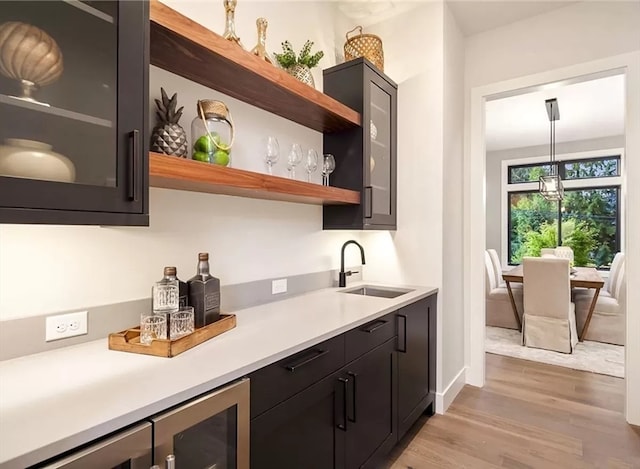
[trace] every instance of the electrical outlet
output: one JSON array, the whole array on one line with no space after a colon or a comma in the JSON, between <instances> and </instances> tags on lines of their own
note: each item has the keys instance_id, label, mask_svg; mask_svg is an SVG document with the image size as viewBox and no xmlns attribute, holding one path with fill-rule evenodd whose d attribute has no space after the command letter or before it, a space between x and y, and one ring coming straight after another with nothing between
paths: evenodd
<instances>
[{"instance_id":1,"label":"electrical outlet","mask_svg":"<svg viewBox=\"0 0 640 469\"><path fill-rule=\"evenodd\" d=\"M70 337L87 334L88 329L87 320L87 311L81 311L77 312L46 317L46 334L45 339L47 342Z\"/></svg>"},{"instance_id":2,"label":"electrical outlet","mask_svg":"<svg viewBox=\"0 0 640 469\"><path fill-rule=\"evenodd\" d=\"M272 293L273 295L277 294L286 293L287 291L287 279L285 278L283 279L273 280L272 283Z\"/></svg>"}]
</instances>

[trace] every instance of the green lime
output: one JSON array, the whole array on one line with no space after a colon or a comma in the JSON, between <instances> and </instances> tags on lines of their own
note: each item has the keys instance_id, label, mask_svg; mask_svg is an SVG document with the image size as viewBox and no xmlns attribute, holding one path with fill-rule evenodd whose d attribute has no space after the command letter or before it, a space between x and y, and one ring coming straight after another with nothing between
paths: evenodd
<instances>
[{"instance_id":1,"label":"green lime","mask_svg":"<svg viewBox=\"0 0 640 469\"><path fill-rule=\"evenodd\" d=\"M216 144L220 143L220 138L218 134L214 132L210 139L209 135L204 135L197 139L194 145L194 150L204 152L210 153L216 150Z\"/></svg>"},{"instance_id":2,"label":"green lime","mask_svg":"<svg viewBox=\"0 0 640 469\"><path fill-rule=\"evenodd\" d=\"M192 158L195 160L203 162L210 162L210 160L209 153L200 151L196 151L195 153L194 151Z\"/></svg>"},{"instance_id":3,"label":"green lime","mask_svg":"<svg viewBox=\"0 0 640 469\"><path fill-rule=\"evenodd\" d=\"M228 152L227 152L223 150L219 150L214 153L212 160L215 164L223 166L227 166L229 164L230 160Z\"/></svg>"}]
</instances>

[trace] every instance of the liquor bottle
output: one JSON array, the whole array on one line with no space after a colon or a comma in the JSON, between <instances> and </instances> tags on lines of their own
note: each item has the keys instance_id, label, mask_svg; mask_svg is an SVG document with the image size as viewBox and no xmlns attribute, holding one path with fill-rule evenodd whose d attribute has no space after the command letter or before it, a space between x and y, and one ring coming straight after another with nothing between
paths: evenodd
<instances>
[{"instance_id":1,"label":"liquor bottle","mask_svg":"<svg viewBox=\"0 0 640 469\"><path fill-rule=\"evenodd\" d=\"M173 273L169 277L169 278L178 282L179 294L179 308L181 308L189 305L189 299L188 284L180 280L177 276L177 269L173 266Z\"/></svg>"},{"instance_id":2,"label":"liquor bottle","mask_svg":"<svg viewBox=\"0 0 640 469\"><path fill-rule=\"evenodd\" d=\"M220 311L220 280L210 275L209 270L209 253L199 253L198 273L188 281L189 289L189 303L194 309L195 329L212 323L219 319Z\"/></svg>"},{"instance_id":3,"label":"liquor bottle","mask_svg":"<svg viewBox=\"0 0 640 469\"><path fill-rule=\"evenodd\" d=\"M152 308L154 314L168 314L179 310L179 287L176 275L176 267L164 267L164 276L160 281L156 282L152 289Z\"/></svg>"}]
</instances>

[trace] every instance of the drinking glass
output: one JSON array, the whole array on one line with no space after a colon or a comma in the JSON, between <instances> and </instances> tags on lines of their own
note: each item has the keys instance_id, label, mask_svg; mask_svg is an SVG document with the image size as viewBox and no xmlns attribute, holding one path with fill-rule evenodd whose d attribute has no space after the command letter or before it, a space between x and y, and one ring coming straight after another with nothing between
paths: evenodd
<instances>
[{"instance_id":1,"label":"drinking glass","mask_svg":"<svg viewBox=\"0 0 640 469\"><path fill-rule=\"evenodd\" d=\"M149 345L156 339L167 339L167 317L163 314L141 313L140 328L140 344Z\"/></svg>"},{"instance_id":2,"label":"drinking glass","mask_svg":"<svg viewBox=\"0 0 640 469\"><path fill-rule=\"evenodd\" d=\"M185 306L180 308L178 312L172 312L170 315L170 331L169 336L171 341L194 332L194 308L190 306Z\"/></svg>"},{"instance_id":3,"label":"drinking glass","mask_svg":"<svg viewBox=\"0 0 640 469\"><path fill-rule=\"evenodd\" d=\"M306 170L307 174L307 182L311 182L311 174L317 170L318 164L318 154L315 149L308 149L305 165Z\"/></svg>"},{"instance_id":4,"label":"drinking glass","mask_svg":"<svg viewBox=\"0 0 640 469\"><path fill-rule=\"evenodd\" d=\"M279 145L278 141L276 137L269 136L266 140L265 160L267 164L268 170L268 174L273 175L272 166L278 161L279 157Z\"/></svg>"},{"instance_id":5,"label":"drinking glass","mask_svg":"<svg viewBox=\"0 0 640 469\"><path fill-rule=\"evenodd\" d=\"M323 185L329 186L329 175L334 171L335 167L335 157L331 154L325 154L324 156L322 172L323 176Z\"/></svg>"},{"instance_id":6,"label":"drinking glass","mask_svg":"<svg viewBox=\"0 0 640 469\"><path fill-rule=\"evenodd\" d=\"M292 144L292 145L288 155L288 166L289 176L291 179L295 179L295 167L302 162L303 153L300 145L296 143Z\"/></svg>"}]
</instances>

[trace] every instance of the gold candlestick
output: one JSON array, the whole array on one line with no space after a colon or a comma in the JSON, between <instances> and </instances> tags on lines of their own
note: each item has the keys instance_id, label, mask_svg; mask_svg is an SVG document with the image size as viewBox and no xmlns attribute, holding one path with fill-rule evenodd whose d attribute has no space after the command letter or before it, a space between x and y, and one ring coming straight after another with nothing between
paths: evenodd
<instances>
[{"instance_id":1,"label":"gold candlestick","mask_svg":"<svg viewBox=\"0 0 640 469\"><path fill-rule=\"evenodd\" d=\"M235 19L234 21L235 8L237 4L237 0L222 0L225 7L226 15L226 20L225 29L223 37L228 40L237 43L240 47L244 48L240 40L235 31Z\"/></svg>"},{"instance_id":2,"label":"gold candlestick","mask_svg":"<svg viewBox=\"0 0 640 469\"><path fill-rule=\"evenodd\" d=\"M265 18L258 18L256 21L257 30L258 34L258 44L250 51L255 55L261 58L271 64L275 63L274 61L266 49L266 33L268 22Z\"/></svg>"}]
</instances>

